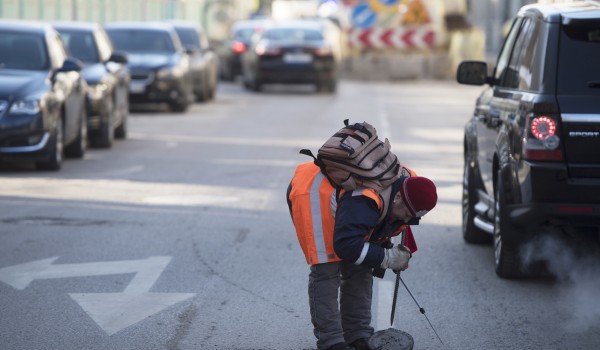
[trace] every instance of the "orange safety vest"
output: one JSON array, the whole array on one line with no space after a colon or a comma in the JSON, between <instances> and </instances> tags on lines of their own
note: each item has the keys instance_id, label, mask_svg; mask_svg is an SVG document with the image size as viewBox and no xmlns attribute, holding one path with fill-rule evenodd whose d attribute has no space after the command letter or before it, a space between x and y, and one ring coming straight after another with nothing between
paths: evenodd
<instances>
[{"instance_id":1,"label":"orange safety vest","mask_svg":"<svg viewBox=\"0 0 600 350\"><path fill-rule=\"evenodd\" d=\"M334 262L342 260L336 254L333 247L334 219L337 206L337 194L335 189L321 172L319 167L312 162L307 162L298 166L292 181L292 188L288 198L292 204L292 217L299 242L306 258L307 263L313 265L328 262ZM380 211L384 203L376 190L363 188L353 191L353 195L363 195L375 200Z\"/></svg>"}]
</instances>

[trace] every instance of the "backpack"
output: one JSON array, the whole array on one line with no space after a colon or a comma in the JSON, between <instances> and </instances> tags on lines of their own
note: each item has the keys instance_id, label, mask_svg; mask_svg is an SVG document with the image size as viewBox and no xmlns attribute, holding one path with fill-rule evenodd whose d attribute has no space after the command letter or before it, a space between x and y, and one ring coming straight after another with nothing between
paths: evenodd
<instances>
[{"instance_id":1,"label":"backpack","mask_svg":"<svg viewBox=\"0 0 600 350\"><path fill-rule=\"evenodd\" d=\"M316 158L309 149L302 149L300 153L313 157L315 163L334 187L349 190L354 190L358 188L372 188L379 192L385 189L402 176L400 169L401 165L396 155L390 151L391 147L387 137L384 142L379 139L375 128L366 122L349 125L348 119L345 119L343 128L329 138L319 149Z\"/></svg>"}]
</instances>

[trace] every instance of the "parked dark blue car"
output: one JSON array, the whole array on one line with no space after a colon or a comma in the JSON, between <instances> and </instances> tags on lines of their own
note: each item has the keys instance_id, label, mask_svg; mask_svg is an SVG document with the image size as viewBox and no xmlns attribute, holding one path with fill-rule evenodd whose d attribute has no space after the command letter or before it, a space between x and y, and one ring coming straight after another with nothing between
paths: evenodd
<instances>
[{"instance_id":1,"label":"parked dark blue car","mask_svg":"<svg viewBox=\"0 0 600 350\"><path fill-rule=\"evenodd\" d=\"M83 157L87 144L87 128L85 106L86 83L79 73L82 67L79 61L68 58L62 42L58 34L50 25L32 22L6 21L0 19L0 161L34 161L38 169L57 170L61 167L64 155L79 158Z\"/></svg>"}]
</instances>

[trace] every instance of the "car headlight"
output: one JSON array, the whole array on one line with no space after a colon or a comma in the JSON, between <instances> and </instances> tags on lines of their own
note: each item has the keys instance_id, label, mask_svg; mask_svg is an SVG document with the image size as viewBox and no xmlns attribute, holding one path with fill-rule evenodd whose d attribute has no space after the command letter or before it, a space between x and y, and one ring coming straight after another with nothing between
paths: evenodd
<instances>
[{"instance_id":1,"label":"car headlight","mask_svg":"<svg viewBox=\"0 0 600 350\"><path fill-rule=\"evenodd\" d=\"M108 88L106 84L101 83L99 84L93 85L89 85L89 87L88 91L89 95L92 100L98 100L102 99L107 89Z\"/></svg>"},{"instance_id":2,"label":"car headlight","mask_svg":"<svg viewBox=\"0 0 600 350\"><path fill-rule=\"evenodd\" d=\"M156 74L157 78L160 79L169 79L178 78L182 76L183 72L182 68L178 66L174 66L174 67L163 68L158 70Z\"/></svg>"},{"instance_id":3,"label":"car headlight","mask_svg":"<svg viewBox=\"0 0 600 350\"><path fill-rule=\"evenodd\" d=\"M9 111L9 114L28 114L32 115L40 112L40 99L30 99L28 100L18 100L13 103Z\"/></svg>"}]
</instances>

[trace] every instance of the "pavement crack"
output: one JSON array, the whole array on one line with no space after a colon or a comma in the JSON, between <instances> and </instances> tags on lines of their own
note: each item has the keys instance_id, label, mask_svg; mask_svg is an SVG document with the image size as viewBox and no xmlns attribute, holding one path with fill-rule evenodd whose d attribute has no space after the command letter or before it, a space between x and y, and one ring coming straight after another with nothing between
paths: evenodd
<instances>
[{"instance_id":1,"label":"pavement crack","mask_svg":"<svg viewBox=\"0 0 600 350\"><path fill-rule=\"evenodd\" d=\"M198 309L196 305L191 304L188 308L178 315L178 325L176 326L175 333L167 342L167 350L175 350L179 349L179 344L188 334L192 324L198 313Z\"/></svg>"},{"instance_id":2,"label":"pavement crack","mask_svg":"<svg viewBox=\"0 0 600 350\"><path fill-rule=\"evenodd\" d=\"M0 220L0 222L7 224L27 225L54 226L74 226L78 227L83 226L98 226L107 225L111 224L111 221L105 220L78 219L74 218L52 217L30 216L32 217L11 218Z\"/></svg>"}]
</instances>

